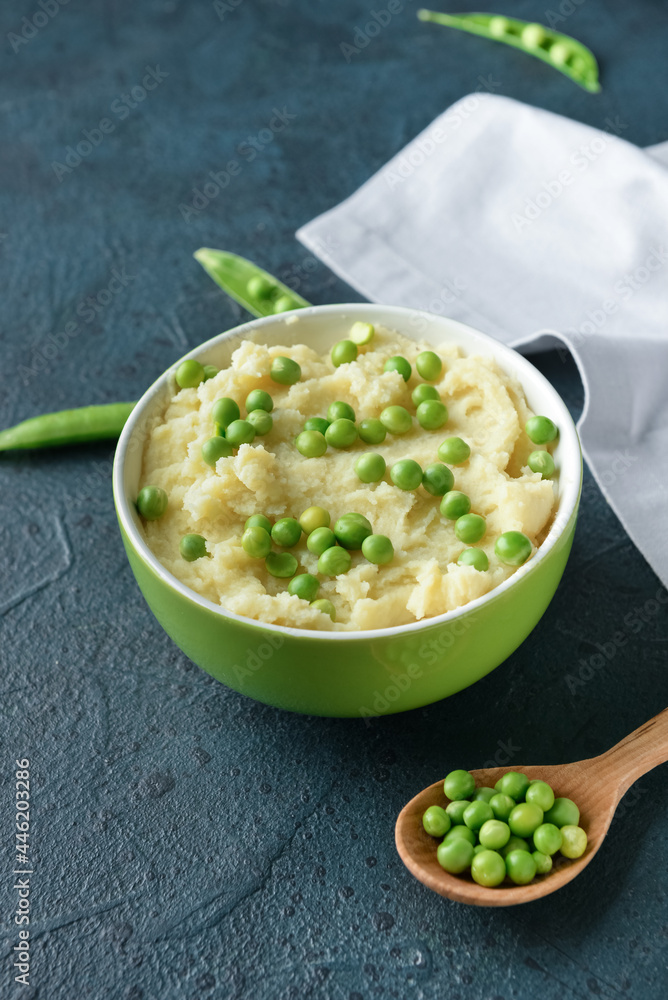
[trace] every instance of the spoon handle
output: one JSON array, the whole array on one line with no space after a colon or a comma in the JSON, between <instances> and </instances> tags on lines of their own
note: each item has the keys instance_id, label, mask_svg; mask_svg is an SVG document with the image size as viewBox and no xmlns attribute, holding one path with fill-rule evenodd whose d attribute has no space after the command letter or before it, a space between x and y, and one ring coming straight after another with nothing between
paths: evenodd
<instances>
[{"instance_id":1,"label":"spoon handle","mask_svg":"<svg viewBox=\"0 0 668 1000\"><path fill-rule=\"evenodd\" d=\"M628 735L604 754L589 762L608 783L617 782L620 798L638 778L660 764L668 760L668 707Z\"/></svg>"}]
</instances>

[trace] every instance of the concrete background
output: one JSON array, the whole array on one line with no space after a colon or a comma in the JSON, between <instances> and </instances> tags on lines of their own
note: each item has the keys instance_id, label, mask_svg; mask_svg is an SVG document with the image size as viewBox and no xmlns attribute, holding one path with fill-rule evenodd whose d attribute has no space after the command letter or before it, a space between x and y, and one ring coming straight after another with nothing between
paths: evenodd
<instances>
[{"instance_id":1,"label":"concrete background","mask_svg":"<svg viewBox=\"0 0 668 1000\"><path fill-rule=\"evenodd\" d=\"M227 690L196 669L165 636L143 603L123 554L110 492L112 444L0 457L0 728L1 934L0 992L6 998L157 1000L311 997L522 1000L601 997L658 1000L666 995L667 940L665 833L668 811L665 769L645 776L622 804L602 853L576 882L543 902L505 911L470 909L444 901L413 880L394 854L393 819L408 797L455 766L476 767L500 754L515 762L561 762L597 754L667 705L665 592L587 475L575 547L562 585L539 627L503 666L471 689L430 708L371 723L301 717L275 711ZM593 97L543 64L506 47L419 23L411 2L348 63L340 49L385 1L232 0L228 2L20 0L0 10L2 131L0 268L3 282L0 382L1 425L62 407L134 398L182 352L246 316L213 285L190 256L201 245L225 247L251 257L319 304L358 298L294 240L295 228L353 191L446 107L491 73L503 93L598 126L619 115L628 140L644 145L668 138L667 9L659 1L554 0L551 6L508 0L502 12L555 24L590 45L600 58L603 92ZM30 987L14 983L14 796L16 759L29 758L31 775ZM574 364L553 352L536 360L577 414L583 395ZM196 212L184 211L209 175L233 160L242 167L226 188ZM277 109L295 117L251 158L250 149ZM108 121L79 163L66 150L97 130Z\"/></svg>"}]
</instances>

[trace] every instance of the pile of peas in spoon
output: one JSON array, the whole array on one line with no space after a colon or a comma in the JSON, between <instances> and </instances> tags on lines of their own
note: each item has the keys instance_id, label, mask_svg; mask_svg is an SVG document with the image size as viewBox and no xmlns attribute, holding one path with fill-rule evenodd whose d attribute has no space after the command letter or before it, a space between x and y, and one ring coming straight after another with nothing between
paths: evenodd
<instances>
[{"instance_id":1,"label":"pile of peas in spoon","mask_svg":"<svg viewBox=\"0 0 668 1000\"><path fill-rule=\"evenodd\" d=\"M498 780L493 788L476 788L473 776L466 770L454 770L444 780L445 806L432 805L423 813L422 824L428 835L442 840L437 849L437 860L444 870L453 874L469 874L481 886L493 888L508 880L517 885L527 885L537 876L551 872L556 854L569 859L580 858L587 847L587 834L579 825L580 811L570 798L556 798L550 785L540 780L529 780L523 773L509 771Z\"/></svg>"}]
</instances>

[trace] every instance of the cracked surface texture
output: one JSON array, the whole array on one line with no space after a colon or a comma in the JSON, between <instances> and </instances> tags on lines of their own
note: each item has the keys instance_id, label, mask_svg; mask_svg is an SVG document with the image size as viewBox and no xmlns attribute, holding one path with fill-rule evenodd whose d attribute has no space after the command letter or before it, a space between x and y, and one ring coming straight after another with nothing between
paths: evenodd
<instances>
[{"instance_id":1,"label":"cracked surface texture","mask_svg":"<svg viewBox=\"0 0 668 1000\"><path fill-rule=\"evenodd\" d=\"M535 905L503 911L467 909L434 896L404 871L392 845L394 816L414 793L454 767L565 761L598 754L665 706L668 627L663 588L630 542L587 473L575 546L563 583L539 627L503 667L452 699L399 717L361 721L304 718L269 709L223 688L188 662L157 625L140 596L123 553L111 498L111 445L0 457L0 826L3 842L0 996L9 1000L242 1000L385 1000L585 1000L664 1000L668 949L665 770L650 773L627 794L599 856L571 886ZM4 56L0 261L4 282L0 390L3 426L47 410L137 397L181 352L245 318L190 258L197 246L222 246L256 260L317 304L359 298L293 240L296 227L347 195L449 105L491 74L501 92L603 127L607 115L627 122L625 138L643 145L667 138L659 100L668 82L664 51L668 14L659 2L554 4L551 11L575 10L554 26L588 42L601 58L603 93L593 98L536 60L470 36L447 44L446 34L418 23L411 4L347 61L338 47L369 21L370 4L352 0L330 5L299 0L249 0L224 4L147 0L64 5L34 32L22 22L43 7L21 0L0 10ZM16 895L10 873L15 757L31 761L31 986L13 982ZM582 390L573 364L552 352L536 362L577 413ZM546 21L548 12L511 0L504 13ZM275 112L293 114L282 131L270 131ZM139 99L149 66L156 86ZM225 187L204 193L213 171ZM93 145L104 117L114 126Z\"/></svg>"}]
</instances>

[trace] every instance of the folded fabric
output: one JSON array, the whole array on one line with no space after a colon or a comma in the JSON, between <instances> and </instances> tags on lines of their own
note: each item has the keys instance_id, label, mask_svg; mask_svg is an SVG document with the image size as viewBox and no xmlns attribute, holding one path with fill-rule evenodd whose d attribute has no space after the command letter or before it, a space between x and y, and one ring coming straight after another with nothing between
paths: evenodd
<instances>
[{"instance_id":1,"label":"folded fabric","mask_svg":"<svg viewBox=\"0 0 668 1000\"><path fill-rule=\"evenodd\" d=\"M340 276L370 300L430 310L469 324L526 353L562 343L573 352L585 385L585 407L579 425L584 454L600 486L627 531L665 585L668 580L668 142L644 151L621 138L627 124L609 118L603 131L503 97L477 93L463 98L437 119L346 201L301 228L296 236Z\"/></svg>"}]
</instances>

